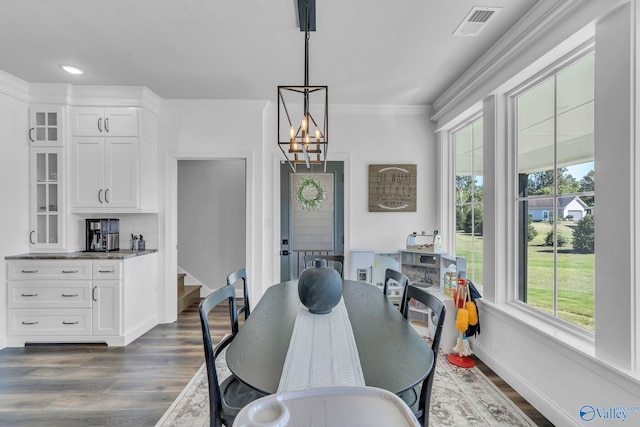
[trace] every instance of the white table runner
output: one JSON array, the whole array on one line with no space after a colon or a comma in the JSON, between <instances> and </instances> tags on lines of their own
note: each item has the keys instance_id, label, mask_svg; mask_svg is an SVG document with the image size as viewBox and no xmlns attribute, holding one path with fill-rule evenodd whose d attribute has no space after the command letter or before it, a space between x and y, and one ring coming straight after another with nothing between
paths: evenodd
<instances>
[{"instance_id":1,"label":"white table runner","mask_svg":"<svg viewBox=\"0 0 640 427\"><path fill-rule=\"evenodd\" d=\"M366 386L355 341L344 302L342 298L329 314L312 314L300 303L279 385L277 392L300 390L313 388L335 386Z\"/></svg>"}]
</instances>

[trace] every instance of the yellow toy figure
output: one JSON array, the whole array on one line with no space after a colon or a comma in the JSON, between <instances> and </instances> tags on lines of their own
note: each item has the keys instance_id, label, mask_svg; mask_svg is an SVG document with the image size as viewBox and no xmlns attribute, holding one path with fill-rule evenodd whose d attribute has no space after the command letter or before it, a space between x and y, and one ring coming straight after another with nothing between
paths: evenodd
<instances>
[{"instance_id":1,"label":"yellow toy figure","mask_svg":"<svg viewBox=\"0 0 640 427\"><path fill-rule=\"evenodd\" d=\"M454 353L449 354L447 358L449 362L457 366L465 368L473 367L476 363L469 356L473 353L471 349L465 333L470 325L476 325L478 321L477 309L474 303L470 299L470 294L466 280L461 278L458 281L456 289L453 296L454 302L457 309L456 321L455 325L459 333L456 345L453 349Z\"/></svg>"}]
</instances>

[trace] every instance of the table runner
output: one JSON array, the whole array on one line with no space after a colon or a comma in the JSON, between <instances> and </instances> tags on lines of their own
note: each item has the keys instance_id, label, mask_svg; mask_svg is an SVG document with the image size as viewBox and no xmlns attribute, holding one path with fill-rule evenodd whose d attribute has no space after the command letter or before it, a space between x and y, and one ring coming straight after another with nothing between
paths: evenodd
<instances>
[{"instance_id":1,"label":"table runner","mask_svg":"<svg viewBox=\"0 0 640 427\"><path fill-rule=\"evenodd\" d=\"M350 385L355 386L366 386L355 341L344 302L342 298L329 314L312 314L300 303L282 373L277 392L290 391L321 387Z\"/></svg>"}]
</instances>

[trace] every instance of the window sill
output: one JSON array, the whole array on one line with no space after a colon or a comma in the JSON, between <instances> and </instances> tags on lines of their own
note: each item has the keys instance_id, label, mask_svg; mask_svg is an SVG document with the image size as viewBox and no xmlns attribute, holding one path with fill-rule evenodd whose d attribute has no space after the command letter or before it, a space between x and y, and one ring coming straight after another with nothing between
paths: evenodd
<instances>
[{"instance_id":1,"label":"window sill","mask_svg":"<svg viewBox=\"0 0 640 427\"><path fill-rule=\"evenodd\" d=\"M616 366L598 359L596 355L595 340L586 334L580 335L531 312L525 307L521 307L520 303L498 304L478 299L478 308L487 310L497 317L502 318L511 324L522 333L535 337L539 342L541 336L551 341L555 350L575 360L576 355L581 355L592 366L591 370L600 370L601 375L608 377L613 373L619 375L619 381L629 380L635 390L640 384L640 371L634 371Z\"/></svg>"}]
</instances>

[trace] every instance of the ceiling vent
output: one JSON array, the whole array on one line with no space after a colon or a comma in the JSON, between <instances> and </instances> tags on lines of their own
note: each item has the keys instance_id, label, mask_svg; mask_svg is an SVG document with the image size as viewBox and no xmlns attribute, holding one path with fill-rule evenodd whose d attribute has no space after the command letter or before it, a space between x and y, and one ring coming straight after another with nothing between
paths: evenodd
<instances>
[{"instance_id":1,"label":"ceiling vent","mask_svg":"<svg viewBox=\"0 0 640 427\"><path fill-rule=\"evenodd\" d=\"M473 7L453 33L453 35L466 36L477 36L495 16L501 9L496 7Z\"/></svg>"}]
</instances>

